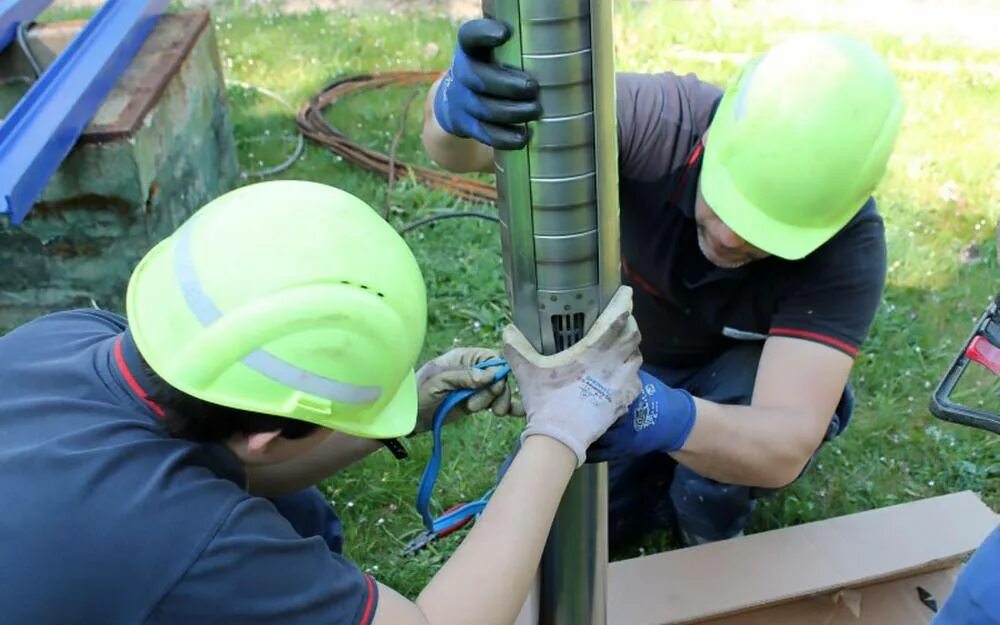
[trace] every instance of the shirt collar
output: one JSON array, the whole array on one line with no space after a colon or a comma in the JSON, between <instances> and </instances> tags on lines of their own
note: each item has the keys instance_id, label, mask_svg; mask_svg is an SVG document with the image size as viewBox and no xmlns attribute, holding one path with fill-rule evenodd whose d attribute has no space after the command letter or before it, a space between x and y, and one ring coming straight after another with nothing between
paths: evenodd
<instances>
[{"instance_id":1,"label":"shirt collar","mask_svg":"<svg viewBox=\"0 0 1000 625\"><path fill-rule=\"evenodd\" d=\"M112 348L112 370L126 386L133 397L141 403L158 418L162 419L165 415L164 409L149 397L152 386L151 380L145 373L142 366L142 361L130 331L126 330L115 339Z\"/></svg>"},{"instance_id":2,"label":"shirt collar","mask_svg":"<svg viewBox=\"0 0 1000 625\"><path fill-rule=\"evenodd\" d=\"M690 220L695 220L695 205L697 194L698 182L702 165L704 149L700 138L690 152L676 189L674 193L674 201L683 214Z\"/></svg>"},{"instance_id":3,"label":"shirt collar","mask_svg":"<svg viewBox=\"0 0 1000 625\"><path fill-rule=\"evenodd\" d=\"M693 249L690 253L694 259L682 273L682 279L686 287L690 289L725 280L737 280L746 277L746 267L731 269L715 267L703 255L697 244L697 230L692 228L692 241ZM694 224L695 218L695 205L697 197L698 181L703 161L704 145L700 138L690 152L684 169L681 174L672 200L680 211Z\"/></svg>"},{"instance_id":4,"label":"shirt collar","mask_svg":"<svg viewBox=\"0 0 1000 625\"><path fill-rule=\"evenodd\" d=\"M98 345L94 364L96 372L109 390L136 409L140 413L156 420L163 419L163 408L147 397L153 385L143 371L141 359L129 332L126 331L109 336Z\"/></svg>"},{"instance_id":5,"label":"shirt collar","mask_svg":"<svg viewBox=\"0 0 1000 625\"><path fill-rule=\"evenodd\" d=\"M161 421L165 415L164 408L148 397L153 385L149 377L143 372L142 360L130 332L127 330L123 333L107 338L101 348L102 355L101 361L113 384L120 393L128 398L142 413ZM231 481L242 489L246 488L247 478L243 465L231 450L219 443L193 443L201 456L201 463L221 478Z\"/></svg>"}]
</instances>

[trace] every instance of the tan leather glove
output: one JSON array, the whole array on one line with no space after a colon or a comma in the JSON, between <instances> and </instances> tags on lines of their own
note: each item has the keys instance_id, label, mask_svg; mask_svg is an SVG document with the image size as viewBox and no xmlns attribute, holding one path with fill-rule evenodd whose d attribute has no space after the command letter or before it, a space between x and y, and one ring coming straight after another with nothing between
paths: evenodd
<instances>
[{"instance_id":1,"label":"tan leather glove","mask_svg":"<svg viewBox=\"0 0 1000 625\"><path fill-rule=\"evenodd\" d=\"M505 379L490 385L496 369L476 369L477 364L502 358L497 351L484 348L456 348L424 364L416 374L418 386L418 420L414 435L429 430L433 427L433 414L449 393L456 390L486 387L455 408L449 416L449 422L460 416L489 409L498 416L517 416L525 414L520 400L513 396Z\"/></svg>"},{"instance_id":2,"label":"tan leather glove","mask_svg":"<svg viewBox=\"0 0 1000 625\"><path fill-rule=\"evenodd\" d=\"M513 326L508 326L504 332L506 358L517 378L521 396L528 416L522 439L535 435L545 435L560 441L576 453L579 466L585 462L587 448L609 428L637 396L641 387L638 371L642 361L638 348L641 337L635 320L631 315L632 293L630 287L620 287L608 305L582 340L565 351L549 356L539 355L527 339Z\"/></svg>"}]
</instances>

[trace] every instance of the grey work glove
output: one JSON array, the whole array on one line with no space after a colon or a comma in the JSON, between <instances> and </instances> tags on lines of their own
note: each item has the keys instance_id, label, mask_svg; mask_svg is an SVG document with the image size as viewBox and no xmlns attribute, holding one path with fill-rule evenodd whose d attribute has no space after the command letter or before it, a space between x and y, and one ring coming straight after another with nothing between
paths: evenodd
<instances>
[{"instance_id":1,"label":"grey work glove","mask_svg":"<svg viewBox=\"0 0 1000 625\"><path fill-rule=\"evenodd\" d=\"M582 340L568 349L551 356L541 356L517 328L509 325L504 332L505 352L507 360L517 378L521 395L528 417L522 440L532 435L544 435L562 442L578 456L578 466L584 464L587 450L627 409L640 392L641 384L638 373L642 360L638 347L641 338L635 319L631 316L632 290L628 287L620 287L608 305Z\"/></svg>"},{"instance_id":2,"label":"grey work glove","mask_svg":"<svg viewBox=\"0 0 1000 625\"><path fill-rule=\"evenodd\" d=\"M498 352L484 348L456 348L424 364L416 373L418 388L418 422L413 434L429 431L433 426L433 415L450 392L457 390L483 388L453 410L449 416L449 421L459 416L489 409L498 416L517 416L525 414L519 399L513 397L505 379L491 384L496 368L476 369L477 364L501 358Z\"/></svg>"}]
</instances>

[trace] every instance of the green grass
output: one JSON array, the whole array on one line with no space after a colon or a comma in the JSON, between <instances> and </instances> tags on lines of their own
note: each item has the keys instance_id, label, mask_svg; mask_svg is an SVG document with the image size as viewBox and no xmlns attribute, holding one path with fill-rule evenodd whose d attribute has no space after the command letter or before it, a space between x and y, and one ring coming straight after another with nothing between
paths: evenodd
<instances>
[{"instance_id":1,"label":"green grass","mask_svg":"<svg viewBox=\"0 0 1000 625\"><path fill-rule=\"evenodd\" d=\"M998 75L957 68L950 72L917 71L905 63L950 61L996 63L996 52L941 44L928 39L905 40L872 30L854 31L894 61L909 104L905 126L888 175L877 196L887 223L891 269L886 296L854 375L859 405L847 434L825 448L807 477L762 504L751 529L756 532L965 489L977 490L994 509L1000 508L1000 437L935 421L926 410L929 394L1000 282L992 233L1000 215L1000 132ZM242 14L223 2L214 21L227 77L273 89L298 106L335 76L381 70L445 68L449 59L456 24L440 16L321 13L285 16L260 10ZM421 526L412 505L418 479L429 450L429 440L411 441L412 460L400 463L381 452L324 484L348 528L348 554L385 582L413 596L461 540L452 536L415 557L402 558L398 550ZM457 345L497 345L499 331L508 318L496 224L474 220L451 220L414 232L409 238L425 274L431 302L426 358ZM736 7L709 14L701 3L620 4L616 42L620 70L694 72L721 85L735 73L739 61L704 53L754 53L802 25ZM493 483L496 468L515 438L518 425L479 414L447 430L446 455L436 503L445 506L476 497ZM233 86L229 91L242 168L251 170L280 163L294 146L294 124L283 107L254 92ZM330 119L343 130L373 146L388 148L410 89L387 89L335 106ZM385 203L386 183L311 144L285 177L329 182L356 194L381 211ZM390 220L398 226L442 208L461 206L449 197L402 179L393 190ZM1000 411L1000 385L982 372L969 376L961 397ZM413 103L399 158L426 163L419 141L423 91ZM970 245L979 251L980 261L963 265L958 253ZM654 550L670 543L665 537L653 537L641 547ZM822 28L846 28L844 23L828 23Z\"/></svg>"}]
</instances>

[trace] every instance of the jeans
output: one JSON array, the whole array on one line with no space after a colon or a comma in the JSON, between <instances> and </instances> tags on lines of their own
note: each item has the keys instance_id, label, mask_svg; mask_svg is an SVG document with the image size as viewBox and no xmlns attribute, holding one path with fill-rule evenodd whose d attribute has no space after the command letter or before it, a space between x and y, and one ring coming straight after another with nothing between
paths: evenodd
<instances>
[{"instance_id":1,"label":"jeans","mask_svg":"<svg viewBox=\"0 0 1000 625\"><path fill-rule=\"evenodd\" d=\"M757 499L775 490L717 482L679 464L665 453L652 453L638 458L609 462L609 539L612 547L633 541L649 532L677 526L685 543L690 545L730 538L741 533L749 521ZM706 365L695 368L670 369L646 365L644 369L672 387L686 389L695 396L721 404L750 405L763 343L744 343L731 348ZM835 438L846 428L853 409L853 394L848 384L830 422L822 444Z\"/></svg>"}]
</instances>

